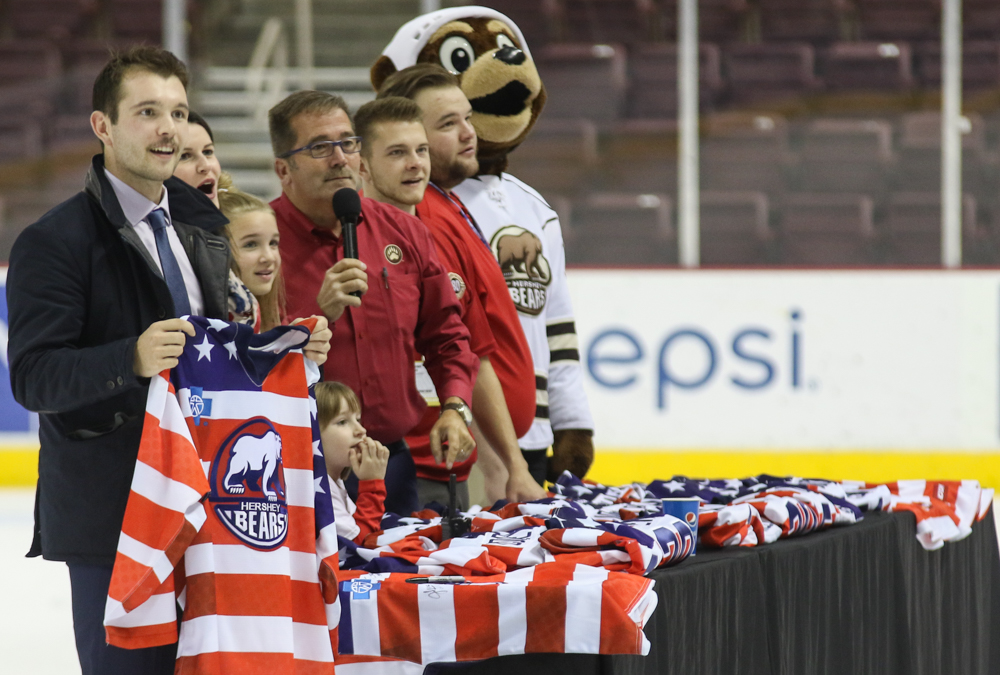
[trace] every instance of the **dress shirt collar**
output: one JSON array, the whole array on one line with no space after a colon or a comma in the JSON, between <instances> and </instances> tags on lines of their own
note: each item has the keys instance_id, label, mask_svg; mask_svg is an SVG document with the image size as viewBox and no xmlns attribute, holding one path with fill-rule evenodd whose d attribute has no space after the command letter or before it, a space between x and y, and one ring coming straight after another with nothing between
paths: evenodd
<instances>
[{"instance_id":1,"label":"dress shirt collar","mask_svg":"<svg viewBox=\"0 0 1000 675\"><path fill-rule=\"evenodd\" d=\"M164 187L161 191L162 197L158 204L151 201L104 168L105 173L113 189L127 221L132 227L136 227L139 223L145 221L150 212L159 207L164 211L168 225L172 224L169 208L168 192Z\"/></svg>"},{"instance_id":2,"label":"dress shirt collar","mask_svg":"<svg viewBox=\"0 0 1000 675\"><path fill-rule=\"evenodd\" d=\"M315 238L322 241L330 241L337 242L340 238L333 234L331 230L316 226L290 199L283 191L276 203L271 203L281 209L295 228L302 232L308 232ZM359 216L357 226L365 224L364 201L362 197L362 212Z\"/></svg>"}]
</instances>

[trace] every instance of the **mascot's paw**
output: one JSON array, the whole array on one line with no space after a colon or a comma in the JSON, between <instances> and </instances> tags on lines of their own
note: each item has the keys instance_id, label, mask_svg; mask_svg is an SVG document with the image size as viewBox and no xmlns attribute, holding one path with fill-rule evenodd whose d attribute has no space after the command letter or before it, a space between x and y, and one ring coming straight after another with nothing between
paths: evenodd
<instances>
[{"instance_id":1,"label":"mascot's paw","mask_svg":"<svg viewBox=\"0 0 1000 675\"><path fill-rule=\"evenodd\" d=\"M563 429L554 432L553 455L548 459L547 478L548 482L555 482L565 469L579 478L584 478L594 460L594 450L592 438L593 431L586 429Z\"/></svg>"}]
</instances>

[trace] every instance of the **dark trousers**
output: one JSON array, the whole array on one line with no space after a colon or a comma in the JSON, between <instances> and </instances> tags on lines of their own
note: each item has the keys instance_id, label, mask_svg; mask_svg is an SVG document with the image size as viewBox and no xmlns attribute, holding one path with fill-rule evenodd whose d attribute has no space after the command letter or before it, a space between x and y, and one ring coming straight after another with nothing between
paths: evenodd
<instances>
[{"instance_id":1,"label":"dark trousers","mask_svg":"<svg viewBox=\"0 0 1000 675\"><path fill-rule=\"evenodd\" d=\"M418 497L415 464L404 440L385 445L390 452L385 479L386 494L385 505L385 511L406 516L420 508ZM352 473L344 483L349 495L356 503L358 490L358 480Z\"/></svg>"},{"instance_id":2,"label":"dark trousers","mask_svg":"<svg viewBox=\"0 0 1000 675\"><path fill-rule=\"evenodd\" d=\"M177 648L177 643L159 647L130 650L107 645L103 621L113 565L68 563L71 585L73 622L77 649L83 675L173 675Z\"/></svg>"}]
</instances>

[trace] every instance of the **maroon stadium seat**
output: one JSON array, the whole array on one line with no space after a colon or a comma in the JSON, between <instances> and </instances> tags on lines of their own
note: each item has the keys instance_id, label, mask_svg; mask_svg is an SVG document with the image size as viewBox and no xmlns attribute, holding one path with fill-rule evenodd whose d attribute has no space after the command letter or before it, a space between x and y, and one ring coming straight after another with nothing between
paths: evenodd
<instances>
[{"instance_id":1,"label":"maroon stadium seat","mask_svg":"<svg viewBox=\"0 0 1000 675\"><path fill-rule=\"evenodd\" d=\"M560 33L563 40L570 42L610 43L629 44L646 41L654 38L655 14L655 7L652 0L561 0L559 17Z\"/></svg>"},{"instance_id":2,"label":"maroon stadium seat","mask_svg":"<svg viewBox=\"0 0 1000 675\"><path fill-rule=\"evenodd\" d=\"M815 74L815 52L808 43L765 43L761 44L732 44L725 49L725 64L730 94L734 102L741 103L780 99L787 99L812 93L821 88L821 83Z\"/></svg>"},{"instance_id":3,"label":"maroon stadium seat","mask_svg":"<svg viewBox=\"0 0 1000 675\"><path fill-rule=\"evenodd\" d=\"M506 15L521 29L529 48L533 51L545 45L554 38L556 31L555 25L557 10L557 0L492 0L488 5Z\"/></svg>"},{"instance_id":4,"label":"maroon stadium seat","mask_svg":"<svg viewBox=\"0 0 1000 675\"><path fill-rule=\"evenodd\" d=\"M601 153L601 159L597 174L599 181L595 187L605 191L656 193L675 193L677 189L678 165L677 123L673 120L630 120L617 126L605 137Z\"/></svg>"},{"instance_id":5,"label":"maroon stadium seat","mask_svg":"<svg viewBox=\"0 0 1000 675\"><path fill-rule=\"evenodd\" d=\"M574 202L571 225L573 233L568 258L571 263L598 264L674 265L677 261L676 238L672 220L672 199L666 194L594 193Z\"/></svg>"},{"instance_id":6,"label":"maroon stadium seat","mask_svg":"<svg viewBox=\"0 0 1000 675\"><path fill-rule=\"evenodd\" d=\"M544 195L551 193L571 195L587 189L590 172L594 171L597 165L597 129L592 122L580 119L572 120L547 119L543 116L531 133L529 141L511 153L509 172L536 189Z\"/></svg>"},{"instance_id":7,"label":"maroon stadium seat","mask_svg":"<svg viewBox=\"0 0 1000 675\"><path fill-rule=\"evenodd\" d=\"M631 79L628 116L636 118L676 118L678 111L678 59L676 43L654 43L635 46L631 51L629 61ZM700 44L699 51L700 110L704 111L712 109L723 87L719 47L712 44Z\"/></svg>"},{"instance_id":8,"label":"maroon stadium seat","mask_svg":"<svg viewBox=\"0 0 1000 675\"><path fill-rule=\"evenodd\" d=\"M575 118L584 117L602 123L614 121L623 115L627 88L627 74L625 50L621 45L569 44L553 44L532 52L542 79L550 95L543 114L547 118Z\"/></svg>"},{"instance_id":9,"label":"maroon stadium seat","mask_svg":"<svg viewBox=\"0 0 1000 675\"><path fill-rule=\"evenodd\" d=\"M150 44L160 44L162 40L162 0L106 0L107 15L110 23L113 37L127 40L144 41Z\"/></svg>"},{"instance_id":10,"label":"maroon stadium seat","mask_svg":"<svg viewBox=\"0 0 1000 675\"><path fill-rule=\"evenodd\" d=\"M98 0L23 0L7 3L7 20L15 35L19 37L32 38L45 38L59 41L82 34L86 31L98 10Z\"/></svg>"},{"instance_id":11,"label":"maroon stadium seat","mask_svg":"<svg viewBox=\"0 0 1000 675\"><path fill-rule=\"evenodd\" d=\"M701 160L701 185L707 190L766 192L774 197L785 193L787 179L786 175L793 162L788 145L788 125L783 117L767 114L725 113L709 117L705 120L700 152Z\"/></svg>"},{"instance_id":12,"label":"maroon stadium seat","mask_svg":"<svg viewBox=\"0 0 1000 675\"><path fill-rule=\"evenodd\" d=\"M61 70L61 61L59 51L47 41L23 39L19 40L0 41L0 87L27 82L36 82L44 79L57 77Z\"/></svg>"},{"instance_id":13,"label":"maroon stadium seat","mask_svg":"<svg viewBox=\"0 0 1000 675\"><path fill-rule=\"evenodd\" d=\"M963 91L967 92L1000 88L1000 41L965 41L963 45L962 78ZM929 87L940 88L942 79L942 52L940 43L928 43L917 49L915 56L917 74L922 84Z\"/></svg>"},{"instance_id":14,"label":"maroon stadium seat","mask_svg":"<svg viewBox=\"0 0 1000 675\"><path fill-rule=\"evenodd\" d=\"M701 196L700 227L700 261L702 265L762 265L769 261L774 234L770 224L770 210L767 195L759 192L730 192L702 191Z\"/></svg>"},{"instance_id":15,"label":"maroon stadium seat","mask_svg":"<svg viewBox=\"0 0 1000 675\"><path fill-rule=\"evenodd\" d=\"M897 40L912 41L940 39L941 0L855 0L859 17L861 38L867 40Z\"/></svg>"},{"instance_id":16,"label":"maroon stadium seat","mask_svg":"<svg viewBox=\"0 0 1000 675\"><path fill-rule=\"evenodd\" d=\"M941 264L941 243L942 229L941 196L939 192L905 192L892 194L887 202L884 226L890 249L890 261L894 264L936 266ZM962 231L964 258L972 260L982 259L984 249L988 248L988 235L978 224L976 200L971 194L964 194L962 200Z\"/></svg>"},{"instance_id":17,"label":"maroon stadium seat","mask_svg":"<svg viewBox=\"0 0 1000 675\"><path fill-rule=\"evenodd\" d=\"M787 197L783 206L781 237L781 262L786 265L869 265L874 259L875 232L873 219L874 203L870 196L858 194L796 194Z\"/></svg>"},{"instance_id":18,"label":"maroon stadium seat","mask_svg":"<svg viewBox=\"0 0 1000 675\"><path fill-rule=\"evenodd\" d=\"M995 0L963 0L963 29L966 37L974 39L995 40L1000 39L1000 3Z\"/></svg>"},{"instance_id":19,"label":"maroon stadium seat","mask_svg":"<svg viewBox=\"0 0 1000 675\"><path fill-rule=\"evenodd\" d=\"M901 120L897 152L898 156L896 183L900 190L912 192L925 191L941 191L941 114L935 110L903 114ZM986 137L986 126L981 116L975 113L969 113L965 117L968 122L967 133L962 134L963 158L963 189L974 194L987 188L984 169L989 165Z\"/></svg>"},{"instance_id":20,"label":"maroon stadium seat","mask_svg":"<svg viewBox=\"0 0 1000 675\"><path fill-rule=\"evenodd\" d=\"M709 42L732 42L742 39L747 33L747 22L751 13L751 4L746 0L698 0L698 23L700 39ZM658 38L673 42L678 40L678 0L661 0L659 4L661 9Z\"/></svg>"},{"instance_id":21,"label":"maroon stadium seat","mask_svg":"<svg viewBox=\"0 0 1000 675\"><path fill-rule=\"evenodd\" d=\"M803 134L800 153L799 186L801 190L812 192L863 192L877 196L888 188L895 160L892 148L892 124L882 120L818 119L809 124Z\"/></svg>"},{"instance_id":22,"label":"maroon stadium seat","mask_svg":"<svg viewBox=\"0 0 1000 675\"><path fill-rule=\"evenodd\" d=\"M845 32L845 11L848 7L846 0L758 0L757 4L759 8L761 32L765 41L782 40L792 40L816 42L828 42L849 37Z\"/></svg>"},{"instance_id":23,"label":"maroon stadium seat","mask_svg":"<svg viewBox=\"0 0 1000 675\"><path fill-rule=\"evenodd\" d=\"M911 49L907 43L890 43L860 42L856 43L836 43L825 50L823 62L823 78L828 91L838 92L855 91L878 92L900 92L910 90L914 84Z\"/></svg>"}]
</instances>

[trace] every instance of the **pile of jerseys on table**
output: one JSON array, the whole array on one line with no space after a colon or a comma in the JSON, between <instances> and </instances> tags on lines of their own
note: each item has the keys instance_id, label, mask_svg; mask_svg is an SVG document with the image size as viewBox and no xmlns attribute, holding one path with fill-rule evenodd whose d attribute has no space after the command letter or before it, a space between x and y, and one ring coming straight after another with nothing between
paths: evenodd
<instances>
[{"instance_id":1,"label":"pile of jerseys on table","mask_svg":"<svg viewBox=\"0 0 1000 675\"><path fill-rule=\"evenodd\" d=\"M381 530L367 536L363 547L339 537L341 614L338 663L352 658L391 657L420 663L473 660L508 654L537 653L648 654L650 645L642 630L657 604L653 581L643 575L658 567L677 563L695 551L695 533L683 520L628 503L597 507L561 496L527 503L510 503L489 512L476 508L463 514L472 524L468 534L442 540L442 516L429 509L409 517L385 514ZM443 580L415 575L446 575Z\"/></svg>"},{"instance_id":2,"label":"pile of jerseys on table","mask_svg":"<svg viewBox=\"0 0 1000 675\"><path fill-rule=\"evenodd\" d=\"M677 475L671 479L613 487L582 481L565 474L554 487L557 493L597 506L624 502L637 512L647 513L656 509L661 498L696 498L700 499L698 533L699 544L712 547L754 546L773 542L780 538L801 535L831 526L854 524L863 518L863 511L911 511L917 519L917 539L925 549L932 550L970 535L973 523L984 518L993 500L994 489L981 487L976 480L952 481L903 480L885 484L762 475L743 479L715 480L696 480Z\"/></svg>"}]
</instances>

